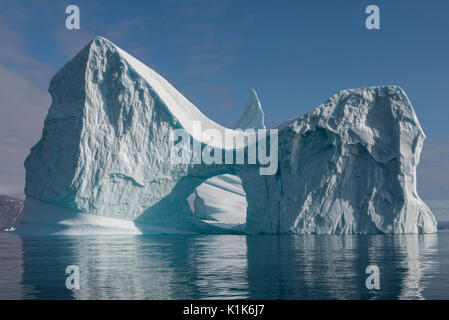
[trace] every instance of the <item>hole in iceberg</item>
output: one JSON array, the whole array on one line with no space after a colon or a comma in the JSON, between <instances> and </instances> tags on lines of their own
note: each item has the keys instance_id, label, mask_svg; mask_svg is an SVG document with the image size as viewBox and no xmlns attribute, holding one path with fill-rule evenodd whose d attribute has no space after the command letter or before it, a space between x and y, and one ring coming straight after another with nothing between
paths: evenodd
<instances>
[{"instance_id":1,"label":"hole in iceberg","mask_svg":"<svg viewBox=\"0 0 449 320\"><path fill-rule=\"evenodd\" d=\"M246 195L243 189L240 178L234 175L228 174L223 174L208 179L198 186L194 191L187 199L189 206L193 213L205 222L215 225L219 227L229 229L246 223L246 214L247 204Z\"/></svg>"}]
</instances>

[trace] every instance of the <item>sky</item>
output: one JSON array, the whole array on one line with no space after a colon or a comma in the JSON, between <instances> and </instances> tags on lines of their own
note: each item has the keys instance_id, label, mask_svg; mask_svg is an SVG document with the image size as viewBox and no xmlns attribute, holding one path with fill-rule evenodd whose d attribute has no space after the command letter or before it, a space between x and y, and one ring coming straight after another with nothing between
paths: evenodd
<instances>
[{"instance_id":1,"label":"sky","mask_svg":"<svg viewBox=\"0 0 449 320\"><path fill-rule=\"evenodd\" d=\"M448 199L449 185L449 109L447 96L449 92L449 1L371 0L288 0L223 0L71 1L31 1L1 0L0 8L0 193L23 197L24 173L23 162L30 149L40 138L44 118L51 102L47 89L51 77L95 36L104 36L158 72L198 107L206 116L223 125L233 127L242 113L251 88L255 88L261 101L268 127L274 127L282 122L311 110L339 90L375 85L400 85L409 96L428 139L424 151L419 177L427 198ZM376 4L380 10L380 30L368 30L365 26L366 6ZM65 9L70 3L80 7L80 30L67 30Z\"/></svg>"}]
</instances>

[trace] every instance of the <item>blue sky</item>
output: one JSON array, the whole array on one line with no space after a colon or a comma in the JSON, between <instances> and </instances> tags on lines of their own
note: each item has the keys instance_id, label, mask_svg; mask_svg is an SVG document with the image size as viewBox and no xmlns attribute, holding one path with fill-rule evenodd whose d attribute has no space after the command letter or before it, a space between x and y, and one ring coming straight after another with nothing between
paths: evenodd
<instances>
[{"instance_id":1,"label":"blue sky","mask_svg":"<svg viewBox=\"0 0 449 320\"><path fill-rule=\"evenodd\" d=\"M16 195L23 186L14 182L23 175L23 160L31 146L39 139L43 120L50 103L47 87L51 76L95 36L100 35L109 39L159 72L208 116L220 124L232 127L240 116L251 88L256 88L265 112L267 125L273 127L285 120L299 115L317 106L338 90L373 85L397 84L403 87L409 96L429 140L438 140L439 152L449 146L448 106L449 80L449 1L372 0L286 1L221 0L79 1L17 1L1 0L0 8L0 147L3 152L0 165L0 193L11 192ZM70 30L65 29L65 7L70 4L78 5L81 12L81 30ZM380 7L380 30L366 30L365 25L365 9L370 3ZM9 186L18 184L14 191ZM442 164L449 168L443 158Z\"/></svg>"}]
</instances>

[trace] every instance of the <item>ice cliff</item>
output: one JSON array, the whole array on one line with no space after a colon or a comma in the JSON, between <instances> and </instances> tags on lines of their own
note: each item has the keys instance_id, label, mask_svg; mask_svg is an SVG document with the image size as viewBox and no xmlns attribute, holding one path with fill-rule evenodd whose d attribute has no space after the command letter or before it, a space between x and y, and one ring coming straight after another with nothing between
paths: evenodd
<instances>
[{"instance_id":1,"label":"ice cliff","mask_svg":"<svg viewBox=\"0 0 449 320\"><path fill-rule=\"evenodd\" d=\"M384 233L436 233L436 221L430 210L417 194L416 185L416 169L425 137L408 97L401 88L394 86L384 86L341 91L311 112L279 125L279 170L275 176L260 177L253 168L241 172L242 179L248 202L247 217L247 231L258 233L343 234Z\"/></svg>"},{"instance_id":2,"label":"ice cliff","mask_svg":"<svg viewBox=\"0 0 449 320\"><path fill-rule=\"evenodd\" d=\"M279 126L279 169L274 176L260 176L259 165L193 164L174 164L170 162L171 135L174 130L182 128L203 145L213 145L194 130L193 121L200 121L203 129L227 130L237 137L242 133L222 127L206 117L161 76L104 38L98 37L60 70L51 81L49 90L52 98L41 139L32 149L26 161L25 209L18 230L24 233L95 233L98 228L116 233L171 233L194 232L210 233L233 232L264 233L413 233L436 232L436 220L416 192L416 172L424 135L407 96L400 88L392 86L367 88L341 91L311 112ZM245 226L230 230L204 221L192 213L186 198L202 183L208 179L223 174L233 174L240 177L248 205ZM250 98L240 127L263 124L263 116L255 92Z\"/></svg>"}]
</instances>

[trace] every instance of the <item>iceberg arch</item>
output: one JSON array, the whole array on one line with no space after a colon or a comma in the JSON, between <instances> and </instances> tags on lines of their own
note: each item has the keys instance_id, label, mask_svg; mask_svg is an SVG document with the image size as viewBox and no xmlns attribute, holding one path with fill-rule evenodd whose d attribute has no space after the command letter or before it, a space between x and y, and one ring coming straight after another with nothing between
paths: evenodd
<instances>
[{"instance_id":1,"label":"iceberg arch","mask_svg":"<svg viewBox=\"0 0 449 320\"><path fill-rule=\"evenodd\" d=\"M174 130L182 128L203 146L218 146L202 139L193 128L193 121L199 121L204 129L213 129L240 137L242 132L224 128L206 117L161 76L104 38L97 37L52 78L49 90L53 99L44 126L41 140L33 147L26 161L25 210L17 231L24 233L95 233L98 228L113 233L180 233L184 232L221 233L237 232L256 233L345 234L384 233L436 233L436 221L428 207L419 197L416 190L416 168L425 136L406 94L397 86L372 87L340 91L323 104L306 114L279 125L279 171L273 176L260 176L259 165L195 164L174 164L169 161L171 148L170 137ZM192 213L186 199L205 180L223 174L237 175L241 179L248 203L246 223L244 229L228 230L206 223ZM250 114L260 115L257 104L251 103Z\"/></svg>"}]
</instances>

